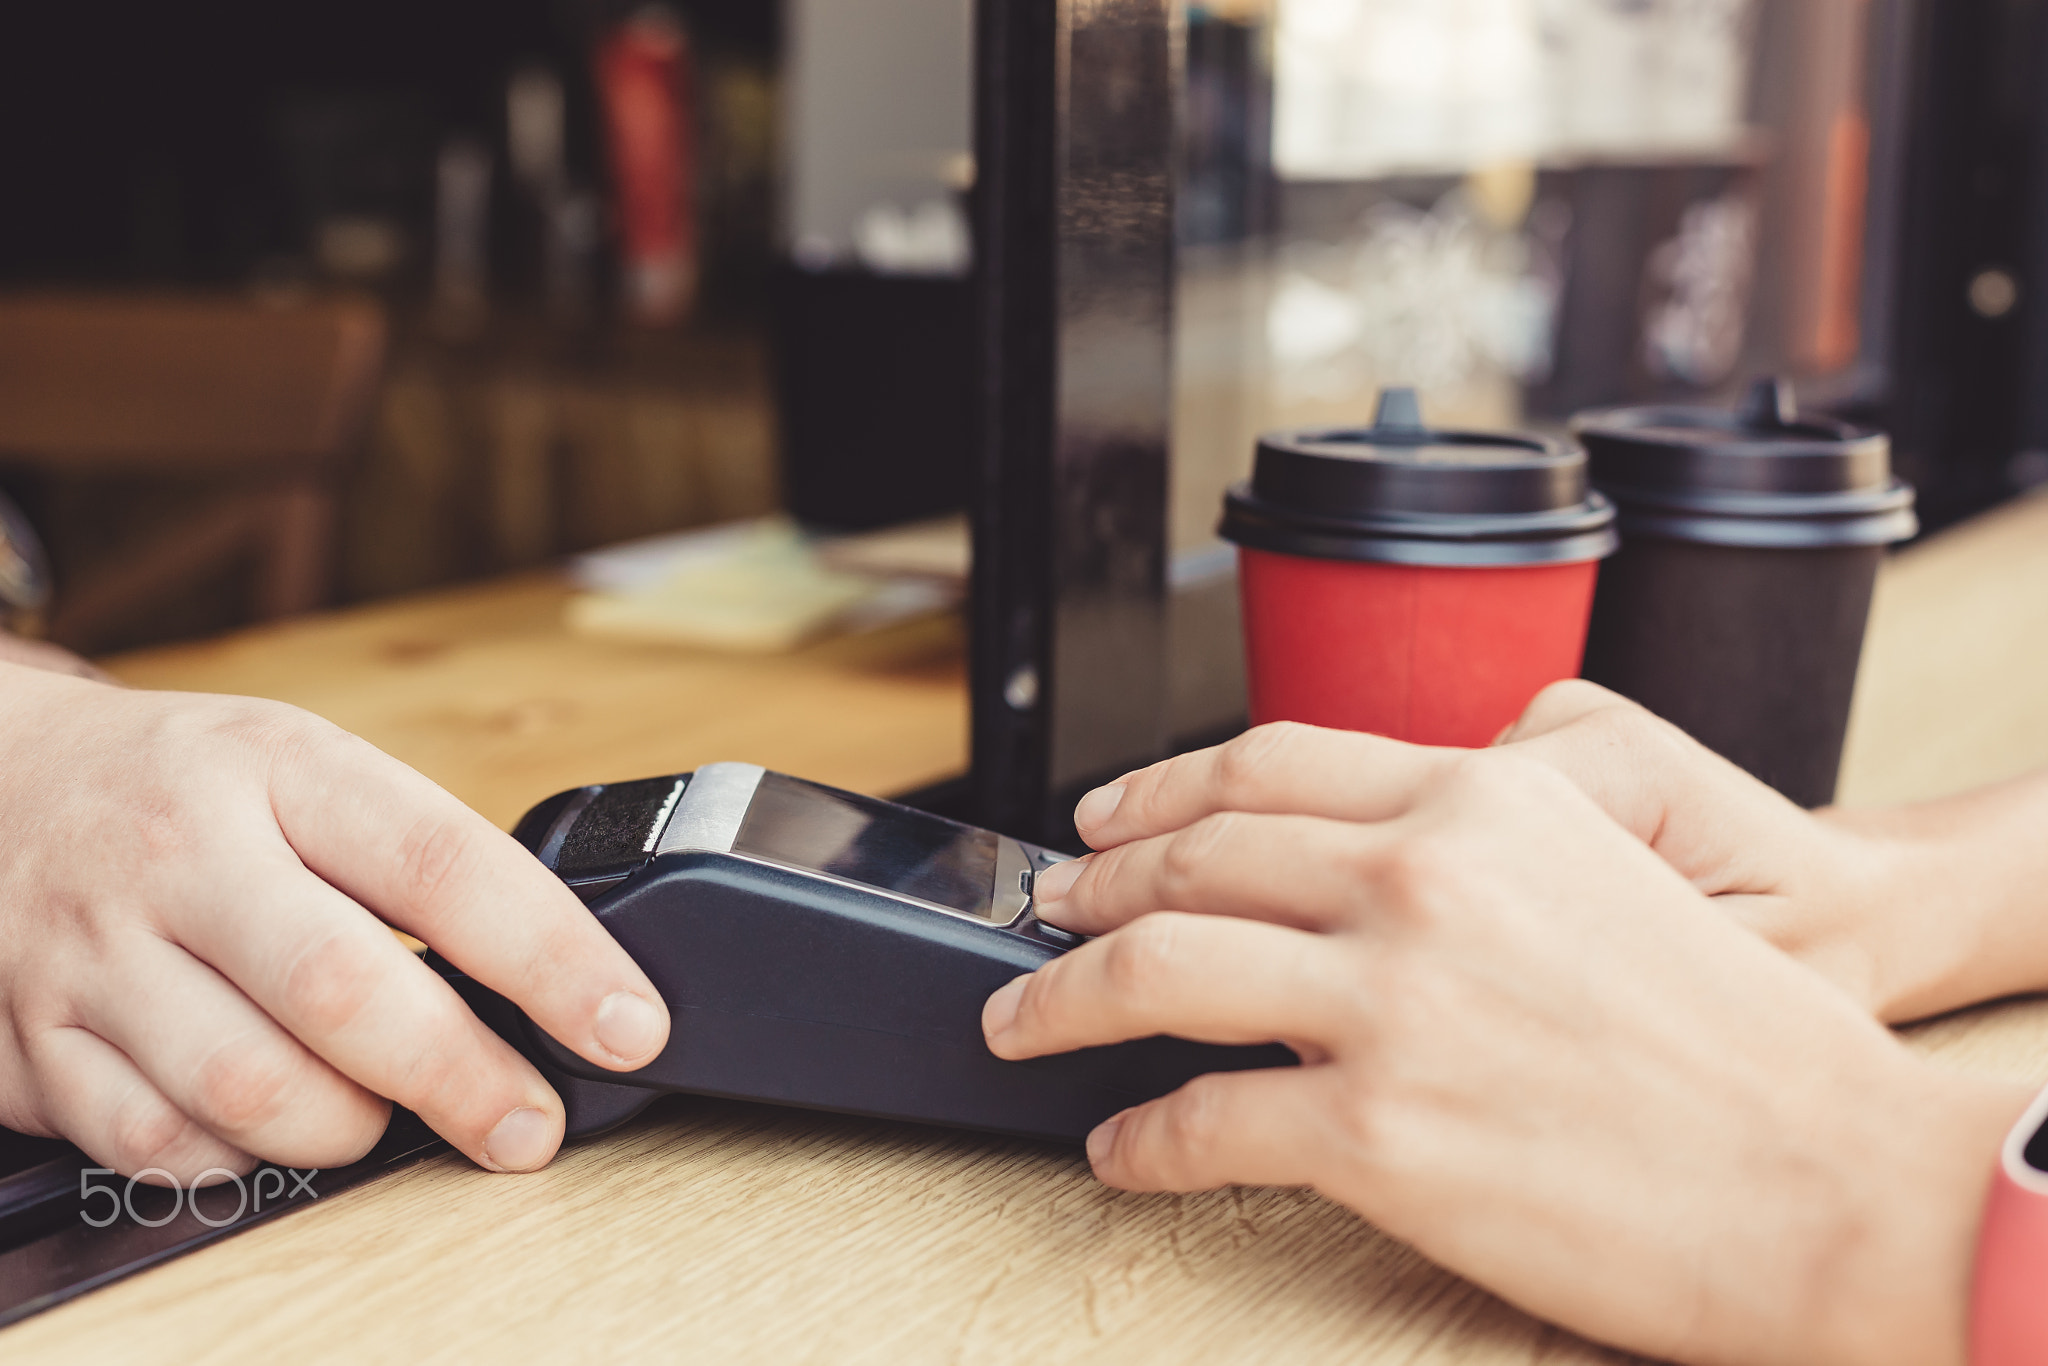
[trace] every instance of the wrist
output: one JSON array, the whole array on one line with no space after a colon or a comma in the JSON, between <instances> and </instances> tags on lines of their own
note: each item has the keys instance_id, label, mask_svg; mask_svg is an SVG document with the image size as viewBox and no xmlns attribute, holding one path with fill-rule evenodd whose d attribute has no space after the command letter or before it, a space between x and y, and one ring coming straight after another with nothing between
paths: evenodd
<instances>
[{"instance_id":1,"label":"wrist","mask_svg":"<svg viewBox=\"0 0 2048 1366\"><path fill-rule=\"evenodd\" d=\"M1961 954L1954 941L1960 934L1955 920L1927 917L1925 852L1860 824L1854 815L1825 810L1810 817L1812 837L1804 841L1792 863L1798 871L1782 883L1769 907L1753 914L1751 924L1772 944L1828 979L1870 1014L1888 1023L1914 1017L1910 1012L1920 1001L1942 994ZM1941 934L1923 944L1931 927Z\"/></svg>"},{"instance_id":2,"label":"wrist","mask_svg":"<svg viewBox=\"0 0 2048 1366\"><path fill-rule=\"evenodd\" d=\"M1852 959L1858 997L1880 1019L1893 1025L1923 1019L2028 989L2038 972L2023 945L2001 945L1996 925L2000 901L1969 841L1959 832L1915 825L1908 812L1828 812L1820 813L1833 845L1835 913L1826 919L1845 931L1834 953Z\"/></svg>"},{"instance_id":3,"label":"wrist","mask_svg":"<svg viewBox=\"0 0 2048 1366\"><path fill-rule=\"evenodd\" d=\"M1866 1102L1839 1116L1833 1141L1850 1169L1811 1249L1806 1319L1816 1330L1804 1360L1855 1366L1966 1366L1971 1282L1985 1202L2002 1142L2034 1096L2023 1087L1945 1072L1915 1058L1902 1058L1896 1085L1867 1095Z\"/></svg>"},{"instance_id":4,"label":"wrist","mask_svg":"<svg viewBox=\"0 0 2048 1366\"><path fill-rule=\"evenodd\" d=\"M1900 950L1890 954L1892 1020L1911 1019L2009 995L2048 989L2048 908L2042 889L2048 885L2048 850L2039 837L2048 824L2048 771L1936 802L1883 810L1828 813L1827 824L1880 847L1892 880L1886 896L1904 910L1889 916Z\"/></svg>"}]
</instances>

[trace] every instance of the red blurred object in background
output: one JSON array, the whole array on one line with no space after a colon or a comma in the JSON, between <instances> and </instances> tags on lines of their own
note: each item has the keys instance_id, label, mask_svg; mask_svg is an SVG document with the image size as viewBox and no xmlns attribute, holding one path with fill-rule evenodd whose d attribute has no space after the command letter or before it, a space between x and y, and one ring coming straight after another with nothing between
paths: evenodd
<instances>
[{"instance_id":1,"label":"red blurred object in background","mask_svg":"<svg viewBox=\"0 0 2048 1366\"><path fill-rule=\"evenodd\" d=\"M605 121L615 200L615 227L620 246L624 299L629 316L642 325L659 326L678 322L690 312L698 287L698 235L696 217L697 152L693 70L688 36L677 16L665 8L653 5L636 13L602 37L595 52L596 78Z\"/></svg>"}]
</instances>

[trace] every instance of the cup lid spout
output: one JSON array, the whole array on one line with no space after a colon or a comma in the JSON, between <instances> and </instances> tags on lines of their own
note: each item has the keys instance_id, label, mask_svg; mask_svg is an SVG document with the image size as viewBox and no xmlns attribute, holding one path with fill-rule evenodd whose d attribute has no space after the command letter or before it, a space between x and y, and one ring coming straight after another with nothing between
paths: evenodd
<instances>
[{"instance_id":1,"label":"cup lid spout","mask_svg":"<svg viewBox=\"0 0 2048 1366\"><path fill-rule=\"evenodd\" d=\"M1739 410L1739 417L1745 426L1761 431L1794 429L1799 422L1799 408L1796 390L1791 381L1783 377L1766 377L1754 381Z\"/></svg>"},{"instance_id":2,"label":"cup lid spout","mask_svg":"<svg viewBox=\"0 0 2048 1366\"><path fill-rule=\"evenodd\" d=\"M1426 437L1428 430L1423 420L1418 390L1402 386L1385 388L1379 396L1373 433L1376 437L1411 440Z\"/></svg>"}]
</instances>

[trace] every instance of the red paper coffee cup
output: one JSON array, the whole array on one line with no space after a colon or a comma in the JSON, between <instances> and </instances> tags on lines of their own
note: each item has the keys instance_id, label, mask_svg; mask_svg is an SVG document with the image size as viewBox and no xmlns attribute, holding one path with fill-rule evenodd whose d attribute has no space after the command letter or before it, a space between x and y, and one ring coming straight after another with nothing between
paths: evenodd
<instances>
[{"instance_id":1,"label":"red paper coffee cup","mask_svg":"<svg viewBox=\"0 0 2048 1366\"><path fill-rule=\"evenodd\" d=\"M1531 435L1429 430L1412 389L1385 393L1371 429L1278 434L1260 440L1253 479L1230 490L1221 534L1238 545L1251 711L1254 724L1283 720L1376 733L1416 743L1473 747L1489 744L1545 685L1579 674L1599 562L1616 549L1613 508L1588 486L1585 454L1575 445Z\"/></svg>"}]
</instances>

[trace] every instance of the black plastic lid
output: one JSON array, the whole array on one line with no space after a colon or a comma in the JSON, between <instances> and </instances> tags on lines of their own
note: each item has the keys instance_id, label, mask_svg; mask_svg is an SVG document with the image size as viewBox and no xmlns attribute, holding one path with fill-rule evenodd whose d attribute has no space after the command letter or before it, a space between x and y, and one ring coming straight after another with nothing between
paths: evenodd
<instances>
[{"instance_id":1,"label":"black plastic lid","mask_svg":"<svg viewBox=\"0 0 2048 1366\"><path fill-rule=\"evenodd\" d=\"M1395 387L1382 393L1374 427L1273 434L1260 439L1253 478L1230 489L1220 535L1240 546L1305 557L1440 566L1506 566L1585 561L1605 557L1617 547L1612 506L1589 488L1585 453L1576 445L1531 435L1434 430L1424 424L1415 390Z\"/></svg>"},{"instance_id":2,"label":"black plastic lid","mask_svg":"<svg viewBox=\"0 0 2048 1366\"><path fill-rule=\"evenodd\" d=\"M1590 412L1573 419L1572 428L1589 453L1593 483L1618 505L1623 533L1737 546L1792 549L1891 544L1917 533L1913 489L1891 473L1889 438L1881 432L1799 412L1791 384L1778 378L1758 381L1738 411L1699 407L1637 407Z\"/></svg>"}]
</instances>

